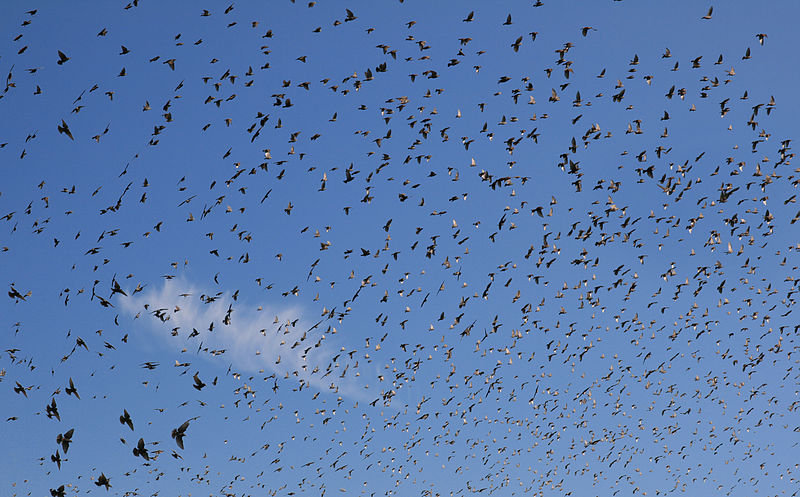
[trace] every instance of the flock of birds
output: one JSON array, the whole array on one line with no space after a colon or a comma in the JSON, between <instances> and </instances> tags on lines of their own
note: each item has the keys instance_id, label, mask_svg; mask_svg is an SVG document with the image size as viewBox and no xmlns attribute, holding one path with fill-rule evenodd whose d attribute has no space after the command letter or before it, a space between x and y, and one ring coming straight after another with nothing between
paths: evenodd
<instances>
[{"instance_id":1,"label":"flock of birds","mask_svg":"<svg viewBox=\"0 0 800 497\"><path fill-rule=\"evenodd\" d=\"M174 17L152 1L134 0L65 22L62 5L25 11L0 60L6 75L0 106L9 118L0 130L0 265L5 282L0 380L4 449L0 461L3 495L227 495L663 495L679 492L737 495L798 495L798 328L792 312L797 293L796 187L800 181L790 140L768 126L781 107L764 87L742 87L748 64L770 48L767 33L746 33L741 53L720 55L676 49L616 56L602 20L567 27L544 20L569 5L543 0L510 6L414 6L412 1L342 6L315 1L197 7L185 3ZM705 30L720 12L690 3L685 17Z\"/></svg>"}]
</instances>

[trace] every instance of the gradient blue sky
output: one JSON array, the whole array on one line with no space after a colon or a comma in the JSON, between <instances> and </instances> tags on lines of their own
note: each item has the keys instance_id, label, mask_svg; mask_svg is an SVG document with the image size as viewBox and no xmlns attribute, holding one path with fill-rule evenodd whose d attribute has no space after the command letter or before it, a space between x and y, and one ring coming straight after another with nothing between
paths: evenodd
<instances>
[{"instance_id":1,"label":"gradient blue sky","mask_svg":"<svg viewBox=\"0 0 800 497\"><path fill-rule=\"evenodd\" d=\"M527 2L262 2L208 3L139 1L137 6L123 2L7 2L0 6L0 75L7 75L0 108L0 270L8 295L0 301L0 417L2 494L41 495L64 484L66 494L169 495L467 495L475 492L540 495L795 495L797 490L798 388L795 301L798 245L792 141L797 114L796 2L643 2L625 1ZM190 419L182 450L169 435ZM55 439L73 427L75 432L67 455ZM141 437L150 453L149 462L131 453ZM118 421L124 409L132 414L134 432ZM95 484L101 473L110 479L110 490ZM65 393L71 377L81 399ZM61 420L46 414L54 401Z\"/></svg>"}]
</instances>

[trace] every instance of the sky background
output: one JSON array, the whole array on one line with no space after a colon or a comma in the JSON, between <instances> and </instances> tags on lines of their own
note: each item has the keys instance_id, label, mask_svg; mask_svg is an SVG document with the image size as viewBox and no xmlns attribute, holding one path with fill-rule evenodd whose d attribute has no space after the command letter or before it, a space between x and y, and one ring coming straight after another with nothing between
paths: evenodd
<instances>
[{"instance_id":1,"label":"sky background","mask_svg":"<svg viewBox=\"0 0 800 497\"><path fill-rule=\"evenodd\" d=\"M7 495L75 494L158 495L585 495L795 495L798 487L798 384L795 304L798 241L797 172L792 164L799 69L792 22L800 12L797 2L664 3L623 1L529 2L239 2L222 4L141 0L135 5L124 2L5 2L0 8L0 76L6 75L0 106L0 278L9 295L0 301L0 417L2 494ZM189 419L182 449L169 434ZM72 428L68 453L55 440ZM141 438L150 461L131 453ZM131 415L134 431L118 420L124 409ZM67 395L70 378L81 396ZM112 487L96 485L102 472Z\"/></svg>"}]
</instances>

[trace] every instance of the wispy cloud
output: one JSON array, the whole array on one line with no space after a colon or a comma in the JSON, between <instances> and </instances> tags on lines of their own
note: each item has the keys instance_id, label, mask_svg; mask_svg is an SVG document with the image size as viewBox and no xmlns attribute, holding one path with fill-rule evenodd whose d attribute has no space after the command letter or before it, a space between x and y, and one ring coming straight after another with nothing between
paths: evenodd
<instances>
[{"instance_id":1,"label":"wispy cloud","mask_svg":"<svg viewBox=\"0 0 800 497\"><path fill-rule=\"evenodd\" d=\"M241 299L234 300L231 293L203 288L181 279L166 280L161 287L152 289L121 299L121 307L128 314L150 321L149 326L154 332L173 341L175 333L188 343L208 349L209 353L223 356L239 370L272 372L283 377L288 375L304 386L322 390L336 390L341 394L356 398L365 396L352 370L342 378L347 354L332 342L324 323L314 326L320 319L308 319L308 313L302 307L292 306L279 308L249 305ZM338 353L340 367L335 366Z\"/></svg>"}]
</instances>

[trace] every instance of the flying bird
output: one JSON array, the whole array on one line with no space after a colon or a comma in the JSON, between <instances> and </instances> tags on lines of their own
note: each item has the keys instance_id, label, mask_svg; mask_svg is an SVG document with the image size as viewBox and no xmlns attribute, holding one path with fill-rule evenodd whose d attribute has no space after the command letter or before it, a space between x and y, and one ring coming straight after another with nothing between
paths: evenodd
<instances>
[{"instance_id":1,"label":"flying bird","mask_svg":"<svg viewBox=\"0 0 800 497\"><path fill-rule=\"evenodd\" d=\"M183 440L185 433L189 426L190 421L186 421L181 425L177 428L173 429L171 433L171 437L176 441L176 443L180 449L184 449L184 444Z\"/></svg>"}]
</instances>

